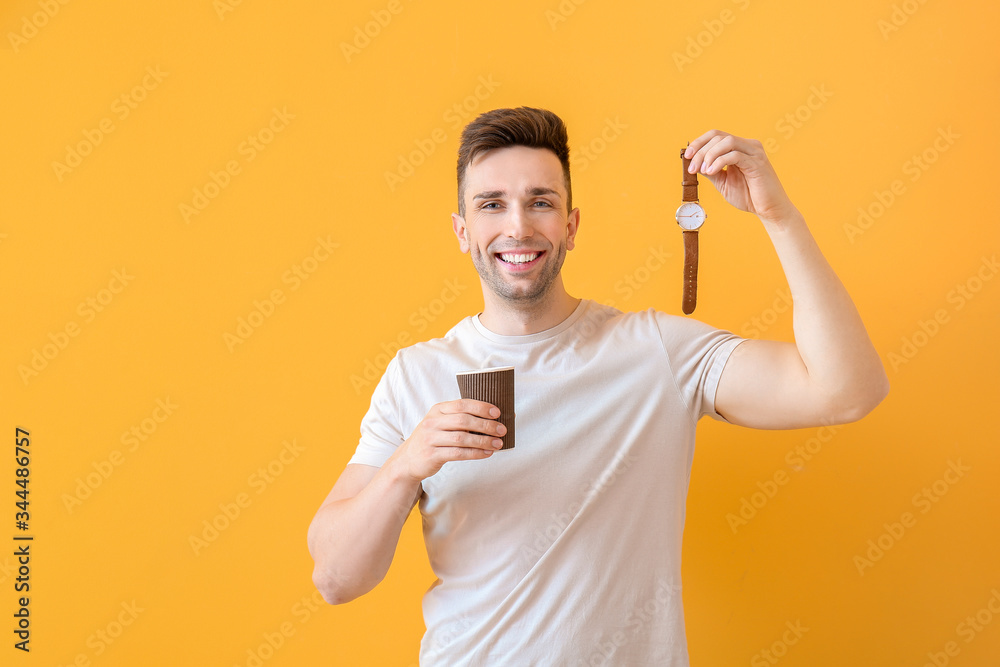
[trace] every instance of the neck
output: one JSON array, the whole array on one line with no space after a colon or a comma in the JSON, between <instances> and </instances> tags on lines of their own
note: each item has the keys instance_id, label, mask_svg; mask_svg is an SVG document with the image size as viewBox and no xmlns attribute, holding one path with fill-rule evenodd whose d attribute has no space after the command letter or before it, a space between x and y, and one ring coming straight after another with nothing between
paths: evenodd
<instances>
[{"instance_id":1,"label":"neck","mask_svg":"<svg viewBox=\"0 0 1000 667\"><path fill-rule=\"evenodd\" d=\"M580 303L580 299L570 296L562 285L561 275L544 296L526 303L502 299L483 285L484 299L484 308L479 321L489 330L499 335L526 335L541 332L556 326L569 317Z\"/></svg>"}]
</instances>

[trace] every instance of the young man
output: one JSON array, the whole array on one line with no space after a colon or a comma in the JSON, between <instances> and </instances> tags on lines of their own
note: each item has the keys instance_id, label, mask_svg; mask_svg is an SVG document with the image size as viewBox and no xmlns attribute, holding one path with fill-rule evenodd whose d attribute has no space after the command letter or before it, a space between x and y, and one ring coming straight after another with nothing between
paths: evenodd
<instances>
[{"instance_id":1,"label":"young man","mask_svg":"<svg viewBox=\"0 0 1000 667\"><path fill-rule=\"evenodd\" d=\"M688 318L652 311L628 313L568 295L559 272L567 252L574 247L581 211L572 207L567 136L563 122L551 112L523 107L486 112L464 128L458 160L459 212L451 217L461 251L471 255L483 287L484 311L457 324L446 336L399 351L376 388L356 452L314 518L308 543L315 562L314 582L330 604L347 602L371 590L387 573L405 518L419 501L430 562L438 578L423 600L427 631L421 645L421 665L688 665L681 590L681 540L697 419L704 415L755 428L797 428L857 420L874 408L889 391L886 375L851 299L820 252L802 217L787 197L759 143L712 130L692 141L686 152L692 173L702 173L734 207L757 214L778 253L793 297L795 343L746 340ZM513 450L496 451L504 431L494 405L457 399L456 372L497 366L515 366L517 443Z\"/></svg>"}]
</instances>

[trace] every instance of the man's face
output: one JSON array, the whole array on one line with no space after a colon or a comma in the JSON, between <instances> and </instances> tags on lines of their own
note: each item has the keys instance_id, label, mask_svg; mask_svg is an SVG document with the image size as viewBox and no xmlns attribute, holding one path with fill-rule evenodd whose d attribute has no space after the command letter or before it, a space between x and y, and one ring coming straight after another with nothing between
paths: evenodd
<instances>
[{"instance_id":1,"label":"man's face","mask_svg":"<svg viewBox=\"0 0 1000 667\"><path fill-rule=\"evenodd\" d=\"M464 193L466 213L464 218L453 213L453 226L463 252L468 252L485 286L506 301L529 304L541 301L558 279L567 250L573 250L580 210L566 211L566 191L562 166L555 154L547 149L513 146L492 150L479 156L467 167Z\"/></svg>"}]
</instances>

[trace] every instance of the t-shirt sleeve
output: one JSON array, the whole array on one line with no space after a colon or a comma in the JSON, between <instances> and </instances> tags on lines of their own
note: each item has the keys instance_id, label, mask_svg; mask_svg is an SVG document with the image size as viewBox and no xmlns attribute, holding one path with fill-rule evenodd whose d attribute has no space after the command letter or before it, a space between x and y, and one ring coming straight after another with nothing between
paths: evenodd
<instances>
[{"instance_id":1,"label":"t-shirt sleeve","mask_svg":"<svg viewBox=\"0 0 1000 667\"><path fill-rule=\"evenodd\" d=\"M656 326L679 392L687 405L693 420L697 421L701 416L706 415L721 421L727 421L715 409L715 398L720 378L731 353L744 339L728 331L717 329L700 321L650 310L650 314L655 318Z\"/></svg>"},{"instance_id":2,"label":"t-shirt sleeve","mask_svg":"<svg viewBox=\"0 0 1000 667\"><path fill-rule=\"evenodd\" d=\"M406 438L401 431L399 409L393 384L398 376L398 357L391 361L373 393L369 409L362 421L359 445L348 464L364 464L380 468Z\"/></svg>"}]
</instances>

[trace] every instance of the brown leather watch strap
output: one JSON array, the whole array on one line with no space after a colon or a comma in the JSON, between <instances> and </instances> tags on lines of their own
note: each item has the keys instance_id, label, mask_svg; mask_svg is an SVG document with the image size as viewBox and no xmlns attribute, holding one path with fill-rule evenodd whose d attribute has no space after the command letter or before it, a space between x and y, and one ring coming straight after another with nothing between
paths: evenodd
<instances>
[{"instance_id":1,"label":"brown leather watch strap","mask_svg":"<svg viewBox=\"0 0 1000 667\"><path fill-rule=\"evenodd\" d=\"M698 247L698 232L684 230L683 234L685 255L684 264L684 273L682 303L682 312L687 315L694 312L697 301L697 281L699 252Z\"/></svg>"},{"instance_id":2,"label":"brown leather watch strap","mask_svg":"<svg viewBox=\"0 0 1000 667\"><path fill-rule=\"evenodd\" d=\"M682 168L683 172L682 185L682 202L694 202L698 201L698 183L697 174L691 174L687 172L690 164L690 159L684 157L686 148L680 150L680 156L682 160Z\"/></svg>"}]
</instances>

